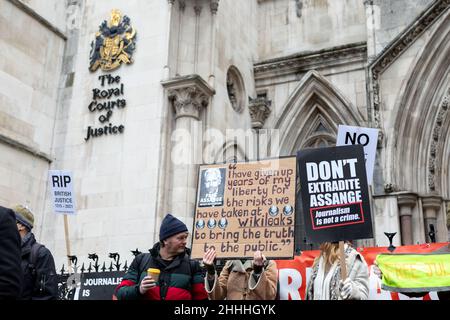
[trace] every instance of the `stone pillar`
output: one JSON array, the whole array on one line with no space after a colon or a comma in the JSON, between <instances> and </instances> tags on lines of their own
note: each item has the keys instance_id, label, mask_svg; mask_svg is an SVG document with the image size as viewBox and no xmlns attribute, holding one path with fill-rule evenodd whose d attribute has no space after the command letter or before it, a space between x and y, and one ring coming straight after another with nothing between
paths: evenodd
<instances>
[{"instance_id":1,"label":"stone pillar","mask_svg":"<svg viewBox=\"0 0 450 320\"><path fill-rule=\"evenodd\" d=\"M163 79L169 79L170 77L170 42L171 34L172 16L173 8L175 0L168 0L167 24L166 27L166 40L165 38L166 44L166 53L165 51L166 57L166 61L165 65L163 69Z\"/></svg>"},{"instance_id":2,"label":"stone pillar","mask_svg":"<svg viewBox=\"0 0 450 320\"><path fill-rule=\"evenodd\" d=\"M373 61L380 49L381 48L377 48L377 30L379 30L381 21L380 20L380 10L379 6L375 5L373 0L364 0L364 4L366 17L367 43L367 52L369 61Z\"/></svg>"},{"instance_id":3,"label":"stone pillar","mask_svg":"<svg viewBox=\"0 0 450 320\"><path fill-rule=\"evenodd\" d=\"M208 81L209 85L213 88L215 87L215 71L216 39L216 21L217 13L219 5L219 0L211 0L210 6L211 14L211 22L210 47L211 45L210 52L210 61Z\"/></svg>"},{"instance_id":4,"label":"stone pillar","mask_svg":"<svg viewBox=\"0 0 450 320\"><path fill-rule=\"evenodd\" d=\"M436 232L438 227L437 224L437 219L439 211L441 208L442 198L437 196L428 196L422 198L422 202L425 228L424 227L425 237L427 242L431 242L431 239L429 235L431 223L434 227L434 232ZM436 233L435 236L436 238Z\"/></svg>"},{"instance_id":5,"label":"stone pillar","mask_svg":"<svg viewBox=\"0 0 450 320\"><path fill-rule=\"evenodd\" d=\"M448 236L447 241L450 241L450 202L447 202L446 213L446 225L448 233Z\"/></svg>"},{"instance_id":6,"label":"stone pillar","mask_svg":"<svg viewBox=\"0 0 450 320\"><path fill-rule=\"evenodd\" d=\"M173 109L175 121L175 127L172 133L172 145L169 158L172 170L170 179L171 201L170 209L173 214L183 220L187 224L188 228L192 227L195 202L196 198L197 178L198 165L202 162L201 156L202 152L202 141L201 141L203 126L201 121L203 110L208 106L211 96L215 93L203 79L197 75L188 75L190 76L177 77L161 83L166 89L167 95Z\"/></svg>"},{"instance_id":7,"label":"stone pillar","mask_svg":"<svg viewBox=\"0 0 450 320\"><path fill-rule=\"evenodd\" d=\"M195 35L194 46L195 50L194 57L194 69L193 73L196 74L198 73L198 69L199 49L199 39L200 21L200 17L202 9L202 5L201 7L197 2L194 6L194 10L196 18L195 21Z\"/></svg>"},{"instance_id":8,"label":"stone pillar","mask_svg":"<svg viewBox=\"0 0 450 320\"><path fill-rule=\"evenodd\" d=\"M416 206L417 202L417 195L412 193L404 193L402 194L398 194L397 199L397 204L399 209L400 225L401 233L402 245L409 245L413 244L413 239L412 216L412 209Z\"/></svg>"},{"instance_id":9,"label":"stone pillar","mask_svg":"<svg viewBox=\"0 0 450 320\"><path fill-rule=\"evenodd\" d=\"M250 98L249 105L249 111L251 119L251 124L253 129L255 129L256 144L256 148L255 152L258 160L262 157L260 147L261 143L260 138L260 129L262 129L266 120L271 112L270 105L271 107L271 102L265 97L258 97L255 99Z\"/></svg>"}]
</instances>

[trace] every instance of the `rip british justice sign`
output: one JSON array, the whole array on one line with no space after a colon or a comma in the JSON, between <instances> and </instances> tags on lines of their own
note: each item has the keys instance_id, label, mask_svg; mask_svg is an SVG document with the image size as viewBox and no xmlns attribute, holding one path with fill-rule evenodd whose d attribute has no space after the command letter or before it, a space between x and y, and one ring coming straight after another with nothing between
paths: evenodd
<instances>
[{"instance_id":1,"label":"rip british justice sign","mask_svg":"<svg viewBox=\"0 0 450 320\"><path fill-rule=\"evenodd\" d=\"M59 170L49 170L49 181L51 188L53 203L54 212L62 214L76 214L76 207L74 189L73 183L74 179L71 171Z\"/></svg>"}]
</instances>

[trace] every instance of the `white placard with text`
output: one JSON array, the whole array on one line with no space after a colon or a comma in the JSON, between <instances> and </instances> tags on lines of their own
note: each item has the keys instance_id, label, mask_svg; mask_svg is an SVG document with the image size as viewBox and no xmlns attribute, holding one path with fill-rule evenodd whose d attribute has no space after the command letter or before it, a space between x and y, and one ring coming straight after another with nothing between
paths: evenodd
<instances>
[{"instance_id":1,"label":"white placard with text","mask_svg":"<svg viewBox=\"0 0 450 320\"><path fill-rule=\"evenodd\" d=\"M343 125L339 125L338 134L337 139L336 146L340 146L360 144L363 145L366 163L367 180L369 185L373 184L372 183L373 173L374 169L378 136L378 129L362 127L349 126Z\"/></svg>"},{"instance_id":2,"label":"white placard with text","mask_svg":"<svg viewBox=\"0 0 450 320\"><path fill-rule=\"evenodd\" d=\"M72 172L68 171L60 170L49 170L49 182L50 184L53 202L53 205L55 213L66 214L75 214L76 212L75 195L73 189L73 179Z\"/></svg>"}]
</instances>

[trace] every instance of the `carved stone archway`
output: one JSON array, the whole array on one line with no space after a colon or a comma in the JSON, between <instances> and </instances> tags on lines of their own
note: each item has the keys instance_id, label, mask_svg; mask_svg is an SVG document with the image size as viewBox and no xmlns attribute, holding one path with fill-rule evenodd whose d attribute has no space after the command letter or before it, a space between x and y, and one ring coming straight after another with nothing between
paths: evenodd
<instances>
[{"instance_id":1,"label":"carved stone archway","mask_svg":"<svg viewBox=\"0 0 450 320\"><path fill-rule=\"evenodd\" d=\"M442 21L427 38L422 50L418 54L407 76L407 80L401 90L403 93L395 107L396 112L393 134L393 142L388 143L388 152L393 155L392 177L400 190L409 190L418 195L422 204L420 222L425 227L412 226L416 230L421 229L421 234L416 236L430 241L430 225L437 226L436 241L448 241L448 231L446 227L445 211L443 200L449 198L450 179L448 178L450 147L450 108L449 104L450 96L450 13L442 17ZM402 234L406 231L402 224Z\"/></svg>"},{"instance_id":2,"label":"carved stone archway","mask_svg":"<svg viewBox=\"0 0 450 320\"><path fill-rule=\"evenodd\" d=\"M409 79L402 91L403 95L395 109L397 113L394 125L395 131L395 142L390 145L390 152L395 155L393 170L394 179L401 190L410 190L414 192L425 194L432 192L441 193L443 187L440 181L436 181L436 176L440 175L443 161L446 165L443 152L445 148L446 139L445 135L448 131L447 124L450 81L450 16L447 16L425 45L409 75Z\"/></svg>"},{"instance_id":3,"label":"carved stone archway","mask_svg":"<svg viewBox=\"0 0 450 320\"><path fill-rule=\"evenodd\" d=\"M275 126L280 132L280 155L288 155L295 154L297 150L308 145L308 139L322 130L325 137L331 138L337 134L338 125L342 124L358 126L362 125L363 119L352 105L334 85L318 72L314 70L308 72L302 79L286 103L280 116L276 122Z\"/></svg>"}]
</instances>

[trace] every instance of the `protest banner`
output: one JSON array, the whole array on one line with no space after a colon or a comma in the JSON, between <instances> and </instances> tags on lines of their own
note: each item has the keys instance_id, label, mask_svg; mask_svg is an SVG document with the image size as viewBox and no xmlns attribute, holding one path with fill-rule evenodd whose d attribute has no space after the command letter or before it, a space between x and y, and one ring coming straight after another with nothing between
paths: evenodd
<instances>
[{"instance_id":1,"label":"protest banner","mask_svg":"<svg viewBox=\"0 0 450 320\"><path fill-rule=\"evenodd\" d=\"M450 291L450 253L437 253L435 254L382 254L377 257L376 262L383 274L382 288L391 291L413 292L444 291Z\"/></svg>"},{"instance_id":2,"label":"protest banner","mask_svg":"<svg viewBox=\"0 0 450 320\"><path fill-rule=\"evenodd\" d=\"M114 271L112 272L103 272L85 273L81 274L81 279L80 286L76 288L73 300L112 300L115 288L120 284L125 273L124 271Z\"/></svg>"},{"instance_id":3,"label":"protest banner","mask_svg":"<svg viewBox=\"0 0 450 320\"><path fill-rule=\"evenodd\" d=\"M306 295L306 287L311 276L314 260L320 253L319 249L310 251L303 251L301 255L297 255L291 260L275 260L278 269L279 295L281 300L304 300ZM365 247L356 249L364 258L369 268L369 300L408 300L412 299L429 300L438 300L437 292L432 290L421 297L415 298L411 298L401 293L400 290L396 292L383 289L382 284L382 280L374 273L373 268L375 261L380 254L390 253L387 247ZM417 245L401 246L396 247L395 253L401 253L418 254L431 253L445 246L449 246L449 243L430 243Z\"/></svg>"},{"instance_id":4,"label":"protest banner","mask_svg":"<svg viewBox=\"0 0 450 320\"><path fill-rule=\"evenodd\" d=\"M209 247L214 247L218 258L253 258L254 252L258 250L263 252L268 258L292 258L294 253L295 198L296 192L296 157L285 157L287 158L274 159L251 162L215 165L201 165L199 171L197 202L194 220L192 250L191 258L200 259Z\"/></svg>"},{"instance_id":5,"label":"protest banner","mask_svg":"<svg viewBox=\"0 0 450 320\"><path fill-rule=\"evenodd\" d=\"M373 184L372 183L374 166L375 164L376 153L378 138L379 129L370 128L339 125L338 129L338 133L336 142L336 146L353 145L359 144L364 146L364 154L366 162L366 166L367 180L369 185Z\"/></svg>"},{"instance_id":6,"label":"protest banner","mask_svg":"<svg viewBox=\"0 0 450 320\"><path fill-rule=\"evenodd\" d=\"M306 237L308 242L317 243L356 239L372 238L372 225L363 149L362 145L347 146L311 149L305 149L298 152L298 168L300 180L300 190L304 216Z\"/></svg>"}]
</instances>

